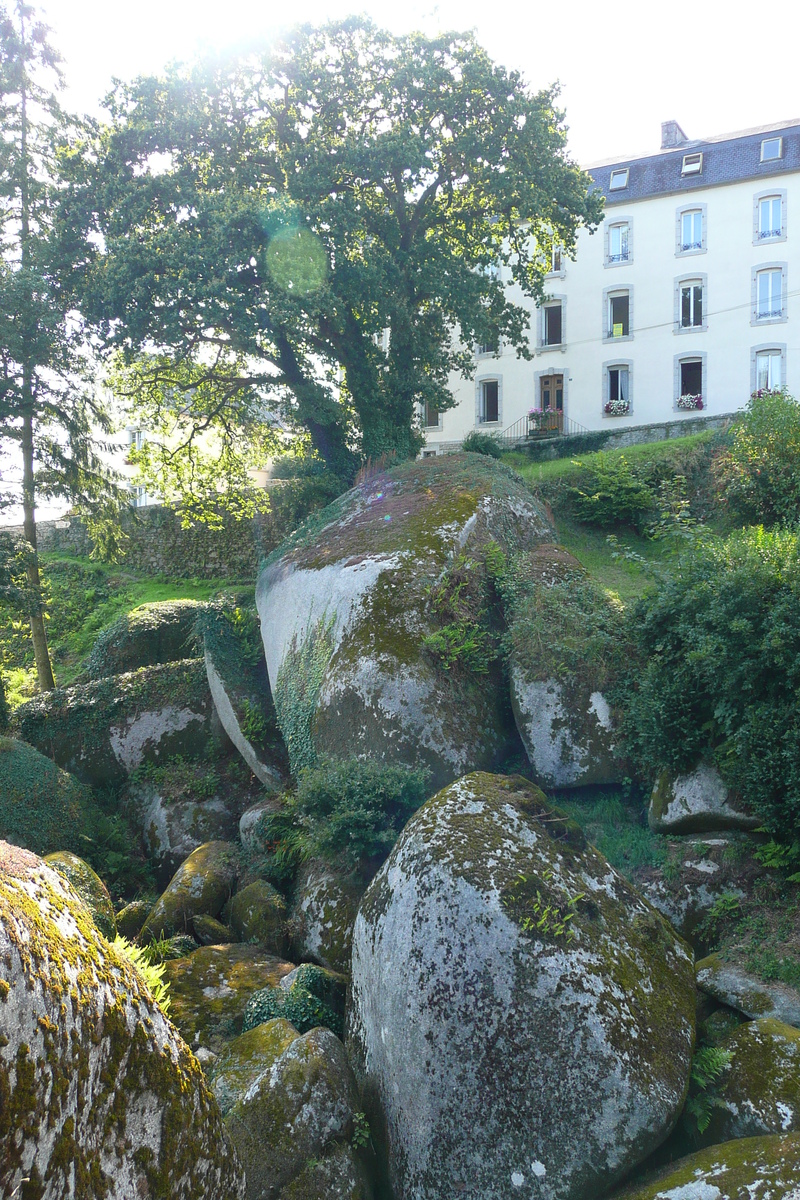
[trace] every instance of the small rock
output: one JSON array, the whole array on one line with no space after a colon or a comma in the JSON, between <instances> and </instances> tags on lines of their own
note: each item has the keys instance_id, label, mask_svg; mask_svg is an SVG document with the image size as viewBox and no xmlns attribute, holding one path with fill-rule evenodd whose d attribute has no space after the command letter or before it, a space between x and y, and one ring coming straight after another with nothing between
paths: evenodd
<instances>
[{"instance_id":1,"label":"small rock","mask_svg":"<svg viewBox=\"0 0 800 1200\"><path fill-rule=\"evenodd\" d=\"M701 1150L664 1169L648 1183L637 1183L613 1193L609 1200L795 1200L800 1193L800 1134L792 1133L732 1141Z\"/></svg>"},{"instance_id":2,"label":"small rock","mask_svg":"<svg viewBox=\"0 0 800 1200\"><path fill-rule=\"evenodd\" d=\"M233 890L240 865L238 851L233 844L222 841L212 841L197 848L182 865L152 910L141 932L142 942L191 931L193 916L200 914L216 917L225 905Z\"/></svg>"},{"instance_id":3,"label":"small rock","mask_svg":"<svg viewBox=\"0 0 800 1200\"><path fill-rule=\"evenodd\" d=\"M294 1180L281 1190L279 1200L371 1200L373 1194L366 1170L350 1146L340 1143L333 1151L311 1161Z\"/></svg>"},{"instance_id":4,"label":"small rock","mask_svg":"<svg viewBox=\"0 0 800 1200\"><path fill-rule=\"evenodd\" d=\"M238 939L243 942L259 942L269 953L281 956L287 952L288 941L286 920L287 916L286 903L278 891L270 884L263 880L256 880L245 887L232 898L227 908L227 918Z\"/></svg>"},{"instance_id":5,"label":"small rock","mask_svg":"<svg viewBox=\"0 0 800 1200\"><path fill-rule=\"evenodd\" d=\"M696 965L697 986L722 1003L741 1012L749 1018L771 1017L800 1028L800 993L787 985L775 982L765 982L750 974L737 965L726 963L715 953L701 960Z\"/></svg>"},{"instance_id":6,"label":"small rock","mask_svg":"<svg viewBox=\"0 0 800 1200\"><path fill-rule=\"evenodd\" d=\"M245 849L252 854L264 854L267 848L262 829L262 819L278 810L281 805L280 798L272 794L250 806L242 815L239 822L239 837Z\"/></svg>"},{"instance_id":7,"label":"small rock","mask_svg":"<svg viewBox=\"0 0 800 1200\"><path fill-rule=\"evenodd\" d=\"M291 913L292 936L296 957L309 958L333 971L349 973L350 965L353 927L359 903L365 889L365 883L351 875L345 876L338 872L327 862L313 861L303 867L298 876Z\"/></svg>"},{"instance_id":8,"label":"small rock","mask_svg":"<svg viewBox=\"0 0 800 1200\"><path fill-rule=\"evenodd\" d=\"M47 856L44 861L69 882L86 905L98 929L108 940L113 941L117 934L117 926L112 902L106 886L91 866L78 856L67 851L61 851Z\"/></svg>"},{"instance_id":9,"label":"small rock","mask_svg":"<svg viewBox=\"0 0 800 1200\"><path fill-rule=\"evenodd\" d=\"M151 901L143 900L133 900L116 914L117 931L123 937L129 940L137 939L153 906Z\"/></svg>"},{"instance_id":10,"label":"small rock","mask_svg":"<svg viewBox=\"0 0 800 1200\"><path fill-rule=\"evenodd\" d=\"M763 825L762 819L747 811L746 807L724 782L715 766L703 763L691 773L675 777L667 771L661 773L654 788L648 813L648 821L653 831L665 833L694 833L731 829L753 830Z\"/></svg>"},{"instance_id":11,"label":"small rock","mask_svg":"<svg viewBox=\"0 0 800 1200\"><path fill-rule=\"evenodd\" d=\"M217 919L206 914L196 914L192 919L193 933L201 946L230 944L239 941L230 928Z\"/></svg>"}]
</instances>

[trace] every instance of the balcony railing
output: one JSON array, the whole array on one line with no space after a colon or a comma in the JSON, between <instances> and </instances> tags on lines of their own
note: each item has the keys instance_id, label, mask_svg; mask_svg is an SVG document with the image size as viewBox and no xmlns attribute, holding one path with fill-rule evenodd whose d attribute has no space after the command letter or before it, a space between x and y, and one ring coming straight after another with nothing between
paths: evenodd
<instances>
[{"instance_id":1,"label":"balcony railing","mask_svg":"<svg viewBox=\"0 0 800 1200\"><path fill-rule=\"evenodd\" d=\"M702 241L690 241L692 242L681 243L681 251L685 252L693 250L698 250L702 249Z\"/></svg>"},{"instance_id":2,"label":"balcony railing","mask_svg":"<svg viewBox=\"0 0 800 1200\"><path fill-rule=\"evenodd\" d=\"M562 410L546 410L539 415L526 415L497 435L507 448L523 443L561 436L588 432L587 428L566 417Z\"/></svg>"},{"instance_id":3,"label":"balcony railing","mask_svg":"<svg viewBox=\"0 0 800 1200\"><path fill-rule=\"evenodd\" d=\"M609 254L608 259L608 263L619 263L628 261L629 255L627 250L626 250L616 254Z\"/></svg>"},{"instance_id":4,"label":"balcony railing","mask_svg":"<svg viewBox=\"0 0 800 1200\"><path fill-rule=\"evenodd\" d=\"M762 230L758 233L758 239L769 239L781 237L781 228L776 229Z\"/></svg>"}]
</instances>

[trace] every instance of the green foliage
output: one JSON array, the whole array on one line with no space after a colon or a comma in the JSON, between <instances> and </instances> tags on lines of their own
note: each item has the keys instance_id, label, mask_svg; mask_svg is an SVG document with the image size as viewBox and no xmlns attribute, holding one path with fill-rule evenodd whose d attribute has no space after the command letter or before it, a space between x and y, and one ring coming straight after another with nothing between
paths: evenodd
<instances>
[{"instance_id":1,"label":"green foliage","mask_svg":"<svg viewBox=\"0 0 800 1200\"><path fill-rule=\"evenodd\" d=\"M296 778L303 771L315 766L316 757L311 730L318 697L327 667L334 650L333 631L336 616L324 614L306 632L301 642L294 636L281 664L276 681L274 699L278 722L288 751L292 773Z\"/></svg>"},{"instance_id":2,"label":"green foliage","mask_svg":"<svg viewBox=\"0 0 800 1200\"><path fill-rule=\"evenodd\" d=\"M800 680L800 563L797 534L757 528L736 533L724 540L701 539L636 607L628 625L635 650L627 680L617 690L616 699L625 716L621 732L628 752L646 778L652 779L663 766L680 773L692 769L701 755L712 749L725 778L747 799L779 840L795 841L800 820L800 710L796 702Z\"/></svg>"},{"instance_id":3,"label":"green foliage","mask_svg":"<svg viewBox=\"0 0 800 1200\"><path fill-rule=\"evenodd\" d=\"M741 913L741 898L739 894L726 892L719 896L706 914L697 931L700 938L706 943L712 945L716 944L718 938L720 926L738 917Z\"/></svg>"},{"instance_id":4,"label":"green foliage","mask_svg":"<svg viewBox=\"0 0 800 1200\"><path fill-rule=\"evenodd\" d=\"M533 936L550 937L571 942L574 938L574 931L570 923L574 919L576 907L585 897L585 893L579 893L572 896L556 893L563 890L554 885L554 873L546 869L540 880L520 873L503 896L503 904L511 913L523 931Z\"/></svg>"},{"instance_id":5,"label":"green foliage","mask_svg":"<svg viewBox=\"0 0 800 1200\"><path fill-rule=\"evenodd\" d=\"M197 949L197 942L191 937L187 935L178 935L168 938L155 939L144 946L138 949L142 962L153 967L157 967L166 962L175 960L185 957Z\"/></svg>"},{"instance_id":6,"label":"green foliage","mask_svg":"<svg viewBox=\"0 0 800 1200\"><path fill-rule=\"evenodd\" d=\"M630 880L639 869L665 865L664 839L650 830L646 822L644 809L641 803L624 803L619 794L609 793L578 800L561 799L559 803L581 827L589 839L612 865Z\"/></svg>"},{"instance_id":7,"label":"green foliage","mask_svg":"<svg viewBox=\"0 0 800 1200\"><path fill-rule=\"evenodd\" d=\"M0 735L4 734L8 727L9 721L9 709L6 694L5 684L2 672L0 672Z\"/></svg>"},{"instance_id":8,"label":"green foliage","mask_svg":"<svg viewBox=\"0 0 800 1200\"><path fill-rule=\"evenodd\" d=\"M643 529L656 509L656 498L653 491L623 454L612 456L600 451L589 460L573 463L580 468L578 482L567 490L571 507L579 520L605 529L628 525L638 530Z\"/></svg>"},{"instance_id":9,"label":"green foliage","mask_svg":"<svg viewBox=\"0 0 800 1200\"><path fill-rule=\"evenodd\" d=\"M503 455L503 446L497 437L491 434L483 433L478 430L471 430L462 443L461 449L465 452L479 453L498 459Z\"/></svg>"},{"instance_id":10,"label":"green foliage","mask_svg":"<svg viewBox=\"0 0 800 1200\"><path fill-rule=\"evenodd\" d=\"M243 1033L269 1020L283 1018L289 1021L301 1035L319 1026L327 1027L339 1037L343 1037L344 1025L342 1016L321 999L299 984L294 982L289 989L267 987L257 992L248 1001L244 1014Z\"/></svg>"},{"instance_id":11,"label":"green foliage","mask_svg":"<svg viewBox=\"0 0 800 1200\"><path fill-rule=\"evenodd\" d=\"M431 614L440 626L422 640L422 648L442 670L458 669L469 674L487 674L497 660L500 651L498 599L496 582L505 565L502 549L490 542L483 555L477 558L462 552L448 567L441 579L428 591Z\"/></svg>"},{"instance_id":12,"label":"green foliage","mask_svg":"<svg viewBox=\"0 0 800 1200\"><path fill-rule=\"evenodd\" d=\"M359 1149L364 1149L370 1144L371 1138L371 1132L369 1122L366 1115L363 1111L354 1112L353 1119L353 1132L351 1136L351 1143L354 1148Z\"/></svg>"},{"instance_id":13,"label":"green foliage","mask_svg":"<svg viewBox=\"0 0 800 1200\"><path fill-rule=\"evenodd\" d=\"M770 525L780 522L795 523L800 517L800 404L783 390L755 392L748 402L747 410L734 424L731 449L719 465L720 486L723 498L733 513L745 521Z\"/></svg>"},{"instance_id":14,"label":"green foliage","mask_svg":"<svg viewBox=\"0 0 800 1200\"><path fill-rule=\"evenodd\" d=\"M209 762L202 760L185 758L182 754L173 755L165 764L146 762L137 767L129 777L132 784L143 782L163 792L165 801L172 802L183 800L204 801L213 799L219 793L221 781L218 770Z\"/></svg>"},{"instance_id":15,"label":"green foliage","mask_svg":"<svg viewBox=\"0 0 800 1200\"><path fill-rule=\"evenodd\" d=\"M689 1093L682 1115L682 1122L687 1132L693 1136L702 1135L708 1127L715 1108L721 1105L713 1087L732 1061L731 1053L718 1047L704 1046L696 1051L691 1064Z\"/></svg>"},{"instance_id":16,"label":"green foliage","mask_svg":"<svg viewBox=\"0 0 800 1200\"><path fill-rule=\"evenodd\" d=\"M385 765L362 759L325 762L301 774L296 793L287 795L281 809L263 818L263 831L276 860L274 868L288 878L304 858L318 857L343 862L347 868L370 876L387 856L405 823L427 797L427 770Z\"/></svg>"},{"instance_id":17,"label":"green foliage","mask_svg":"<svg viewBox=\"0 0 800 1200\"><path fill-rule=\"evenodd\" d=\"M148 956L143 948L139 947L118 935L112 943L113 948L121 957L125 958L140 976L156 1003L164 1014L168 1015L171 1004L169 993L169 983L163 980L164 968L163 964L155 965Z\"/></svg>"},{"instance_id":18,"label":"green foliage","mask_svg":"<svg viewBox=\"0 0 800 1200\"><path fill-rule=\"evenodd\" d=\"M795 841L789 845L771 840L757 847L753 856L763 865L769 869L781 871L786 874L789 882L800 882L800 873L797 869L800 865L800 841Z\"/></svg>"},{"instance_id":19,"label":"green foliage","mask_svg":"<svg viewBox=\"0 0 800 1200\"><path fill-rule=\"evenodd\" d=\"M259 742L266 738L270 731L269 723L263 712L248 699L244 698L242 702L242 719L240 723L241 732L249 742Z\"/></svg>"},{"instance_id":20,"label":"green foliage","mask_svg":"<svg viewBox=\"0 0 800 1200\"><path fill-rule=\"evenodd\" d=\"M109 102L109 125L84 157L76 155L60 214L64 227L96 234L81 273L85 307L102 333L132 357L151 345L167 348L183 403L192 406L189 379L208 390L209 399L190 421L245 430L276 410L309 433L315 447L337 475L351 478L361 461L391 452L412 457L421 441L415 416L421 403L445 409L453 402L447 386L450 370L473 371L472 342L505 343L530 358L528 310L515 301L513 287L540 298L553 244L571 253L580 225L597 225L603 200L566 153L566 131L555 88L533 94L519 75L494 64L471 34L394 36L359 17L316 28L306 26L272 42L262 58L250 54L119 86ZM163 161L156 179L148 167L154 144Z\"/></svg>"}]
</instances>

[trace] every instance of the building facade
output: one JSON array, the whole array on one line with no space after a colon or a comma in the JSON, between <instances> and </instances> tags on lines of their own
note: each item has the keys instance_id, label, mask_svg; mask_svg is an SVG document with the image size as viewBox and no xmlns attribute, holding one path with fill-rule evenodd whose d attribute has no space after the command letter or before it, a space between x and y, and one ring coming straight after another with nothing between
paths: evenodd
<instances>
[{"instance_id":1,"label":"building facade","mask_svg":"<svg viewBox=\"0 0 800 1200\"><path fill-rule=\"evenodd\" d=\"M728 413L741 408L756 388L784 386L800 397L800 120L701 141L689 141L675 121L662 124L662 147L654 154L595 165L587 170L607 200L603 224L593 234L580 230L574 261L555 251L544 303L537 307L519 291L513 298L531 308L530 341L533 358L528 362L502 346L497 354L476 352L474 378L450 378L457 405L447 412L422 415L428 453L453 449L472 429L522 435L526 429L551 428L567 432L663 422L675 418Z\"/></svg>"}]
</instances>

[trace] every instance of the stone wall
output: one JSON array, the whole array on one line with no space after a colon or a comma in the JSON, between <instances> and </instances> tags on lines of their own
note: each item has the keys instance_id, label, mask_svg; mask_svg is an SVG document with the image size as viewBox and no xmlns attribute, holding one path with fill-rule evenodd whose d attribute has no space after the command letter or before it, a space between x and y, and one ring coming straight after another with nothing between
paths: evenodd
<instances>
[{"instance_id":1,"label":"stone wall","mask_svg":"<svg viewBox=\"0 0 800 1200\"><path fill-rule=\"evenodd\" d=\"M540 441L533 440L516 446L516 450L527 453L533 461L544 461L583 454L601 450L614 450L637 444L657 442L693 435L705 431L723 432L739 414L731 413L719 415L677 419L666 422L628 427L619 430L605 429Z\"/></svg>"}]
</instances>

